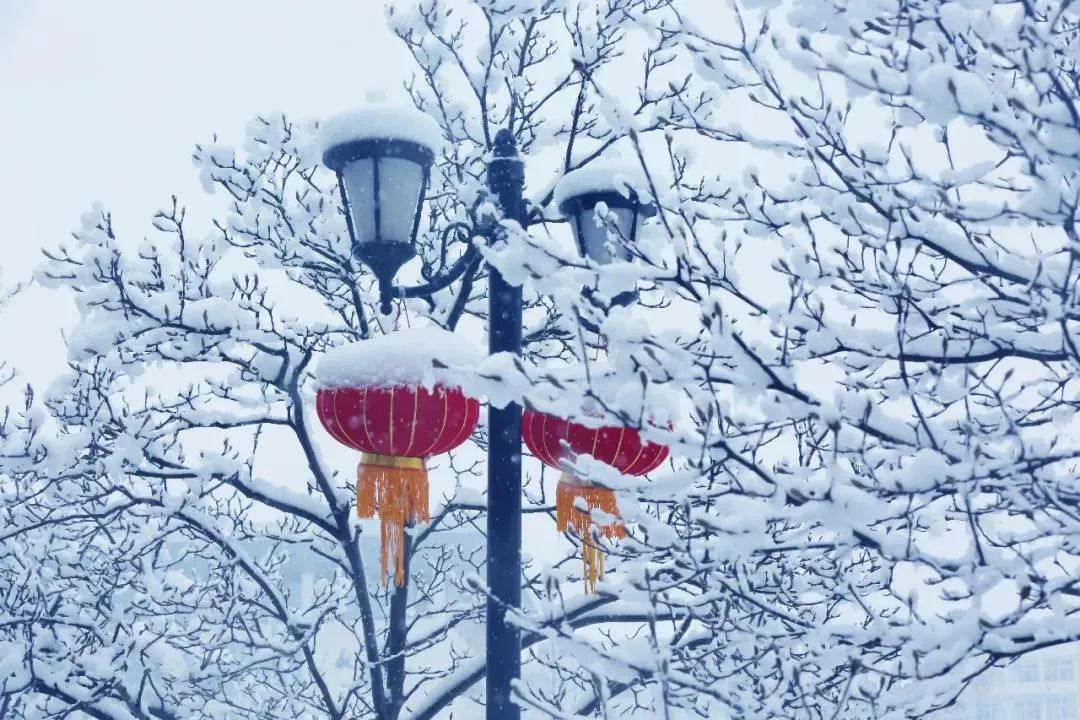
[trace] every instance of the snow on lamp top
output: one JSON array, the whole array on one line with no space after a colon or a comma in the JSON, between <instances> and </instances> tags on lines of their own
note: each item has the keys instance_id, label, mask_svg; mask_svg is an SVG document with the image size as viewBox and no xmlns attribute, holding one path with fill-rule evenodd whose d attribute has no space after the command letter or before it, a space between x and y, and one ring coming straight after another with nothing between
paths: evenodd
<instances>
[{"instance_id":1,"label":"snow on lamp top","mask_svg":"<svg viewBox=\"0 0 1080 720\"><path fill-rule=\"evenodd\" d=\"M437 154L443 143L442 131L437 121L430 116L411 106L397 106L385 103L374 102L362 109L331 118L321 124L319 131L319 143L324 154L334 148L350 142L381 139L411 142L430 150L432 154Z\"/></svg>"},{"instance_id":2,"label":"snow on lamp top","mask_svg":"<svg viewBox=\"0 0 1080 720\"><path fill-rule=\"evenodd\" d=\"M423 327L394 332L331 349L321 358L316 371L318 388L421 386L430 387L434 385L459 386L461 375L477 367L483 356L476 344L439 327Z\"/></svg>"},{"instance_id":3,"label":"snow on lamp top","mask_svg":"<svg viewBox=\"0 0 1080 720\"><path fill-rule=\"evenodd\" d=\"M629 199L632 194L640 198L648 197L648 185L647 180L640 166L635 163L605 159L598 159L569 172L559 180L554 190L554 202L561 210L566 203L587 194L606 193L614 193Z\"/></svg>"}]
</instances>

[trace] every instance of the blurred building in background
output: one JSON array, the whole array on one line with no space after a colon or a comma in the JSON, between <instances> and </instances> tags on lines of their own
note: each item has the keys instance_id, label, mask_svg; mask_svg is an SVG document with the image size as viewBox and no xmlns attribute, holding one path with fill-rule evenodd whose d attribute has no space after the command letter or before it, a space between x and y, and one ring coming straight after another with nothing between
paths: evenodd
<instances>
[{"instance_id":1,"label":"blurred building in background","mask_svg":"<svg viewBox=\"0 0 1080 720\"><path fill-rule=\"evenodd\" d=\"M955 706L935 714L932 720L1080 720L1080 645L1071 644L1032 653L1004 668L995 668L978 677L962 695Z\"/></svg>"}]
</instances>

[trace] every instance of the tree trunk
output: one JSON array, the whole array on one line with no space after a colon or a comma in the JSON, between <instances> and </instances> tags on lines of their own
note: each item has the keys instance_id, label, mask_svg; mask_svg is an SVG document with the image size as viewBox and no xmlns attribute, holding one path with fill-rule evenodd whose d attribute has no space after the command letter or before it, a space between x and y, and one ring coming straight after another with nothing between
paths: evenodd
<instances>
[{"instance_id":1,"label":"tree trunk","mask_svg":"<svg viewBox=\"0 0 1080 720\"><path fill-rule=\"evenodd\" d=\"M395 587L391 596L386 645L384 649L387 689L387 712L385 720L398 720L404 701L404 688L406 672L405 648L407 643L407 620L409 576L411 562L412 538L406 533L404 548L404 565L405 581L401 587Z\"/></svg>"}]
</instances>

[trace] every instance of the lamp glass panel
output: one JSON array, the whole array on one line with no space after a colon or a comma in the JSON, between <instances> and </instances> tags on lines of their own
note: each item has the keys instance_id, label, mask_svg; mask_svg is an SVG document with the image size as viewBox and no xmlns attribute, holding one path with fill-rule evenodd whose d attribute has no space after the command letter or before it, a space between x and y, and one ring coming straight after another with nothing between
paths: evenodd
<instances>
[{"instance_id":1,"label":"lamp glass panel","mask_svg":"<svg viewBox=\"0 0 1080 720\"><path fill-rule=\"evenodd\" d=\"M380 207L381 239L385 241L411 243L417 207L420 201L423 181L423 167L415 162L400 158L382 158L379 162L379 199Z\"/></svg>"},{"instance_id":2,"label":"lamp glass panel","mask_svg":"<svg viewBox=\"0 0 1080 720\"><path fill-rule=\"evenodd\" d=\"M631 255L625 245L633 228L634 211L628 208L609 208L605 219L603 214L598 214L594 206L580 212L576 224L580 235L579 240L586 256L599 264L611 263L615 260L627 260Z\"/></svg>"},{"instance_id":3,"label":"lamp glass panel","mask_svg":"<svg viewBox=\"0 0 1080 720\"><path fill-rule=\"evenodd\" d=\"M364 243L376 239L374 196L374 184L373 159L365 158L346 163L341 172L354 232L356 236L353 240L357 243Z\"/></svg>"}]
</instances>

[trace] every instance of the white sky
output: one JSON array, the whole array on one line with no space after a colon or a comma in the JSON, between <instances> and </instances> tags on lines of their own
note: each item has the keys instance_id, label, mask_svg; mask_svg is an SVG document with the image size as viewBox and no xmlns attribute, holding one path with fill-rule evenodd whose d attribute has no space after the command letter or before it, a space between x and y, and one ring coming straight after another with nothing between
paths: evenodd
<instances>
[{"instance_id":1,"label":"white sky","mask_svg":"<svg viewBox=\"0 0 1080 720\"><path fill-rule=\"evenodd\" d=\"M224 142L241 144L246 121L258 113L283 111L298 118L324 116L360 105L368 88L398 90L410 67L405 52L386 29L379 0L324 0L302 3L295 0L187 0L182 3L150 3L140 0L0 0L0 81L4 110L0 115L0 212L3 218L3 285L28 277L40 259L40 249L53 246L78 225L79 215L97 200L113 211L118 232L140 237L148 230L151 214L174 194L197 211L206 201L190 159L192 147L218 133ZM0 356L13 362L34 384L46 384L63 366L64 349L59 328L73 324L75 310L54 291L33 288L0 314L0 332L6 338Z\"/></svg>"}]
</instances>

